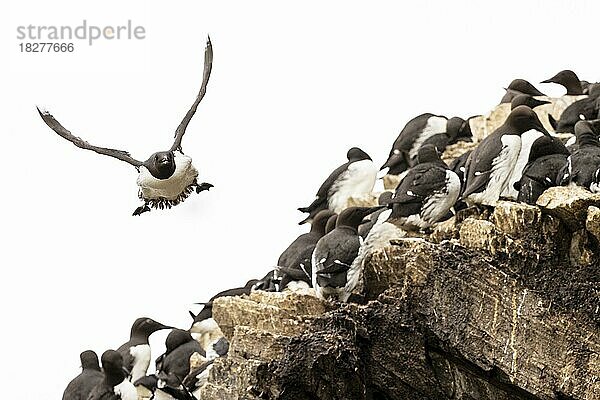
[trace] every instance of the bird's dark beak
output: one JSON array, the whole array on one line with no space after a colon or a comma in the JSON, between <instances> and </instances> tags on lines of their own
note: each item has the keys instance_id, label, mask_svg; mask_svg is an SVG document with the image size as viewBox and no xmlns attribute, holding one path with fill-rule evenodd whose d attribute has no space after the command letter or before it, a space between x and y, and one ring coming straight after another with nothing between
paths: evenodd
<instances>
[{"instance_id":1,"label":"bird's dark beak","mask_svg":"<svg viewBox=\"0 0 600 400\"><path fill-rule=\"evenodd\" d=\"M386 168L390 168L396 165L403 160L402 153L398 153L400 154L392 154L388 159L382 166L380 169L380 171Z\"/></svg>"},{"instance_id":2,"label":"bird's dark beak","mask_svg":"<svg viewBox=\"0 0 600 400\"><path fill-rule=\"evenodd\" d=\"M547 79L540 82L541 83L556 83L553 80L553 78L549 78L551 79Z\"/></svg>"},{"instance_id":3,"label":"bird's dark beak","mask_svg":"<svg viewBox=\"0 0 600 400\"><path fill-rule=\"evenodd\" d=\"M377 206L371 207L367 209L364 215L364 217L365 217L377 211L387 208L387 205L379 205Z\"/></svg>"}]
</instances>

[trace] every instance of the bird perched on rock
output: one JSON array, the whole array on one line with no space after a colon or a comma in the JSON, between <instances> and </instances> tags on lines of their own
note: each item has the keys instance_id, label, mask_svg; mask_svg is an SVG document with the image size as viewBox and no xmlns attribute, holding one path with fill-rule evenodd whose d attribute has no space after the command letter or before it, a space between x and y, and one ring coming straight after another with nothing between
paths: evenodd
<instances>
[{"instance_id":1,"label":"bird perched on rock","mask_svg":"<svg viewBox=\"0 0 600 400\"><path fill-rule=\"evenodd\" d=\"M466 171L465 188L461 198L471 203L494 206L505 190L521 151L521 135L530 130L541 132L546 131L534 111L526 106L520 106L511 111L505 122L491 134L484 139L470 154L465 167Z\"/></svg>"},{"instance_id":2,"label":"bird perched on rock","mask_svg":"<svg viewBox=\"0 0 600 400\"><path fill-rule=\"evenodd\" d=\"M560 179L559 183L562 185L574 185L581 186L595 193L600 193L600 143L593 131L590 123L586 121L582 121L577 124L575 133L578 146L571 154L568 158L567 164L560 173Z\"/></svg>"},{"instance_id":3,"label":"bird perched on rock","mask_svg":"<svg viewBox=\"0 0 600 400\"><path fill-rule=\"evenodd\" d=\"M283 251L278 260L277 265L283 267L291 267L290 263L297 257L298 253L308 246L313 245L325 234L325 229L328 219L335 214L333 211L327 210L322 210L313 218L310 231L299 236Z\"/></svg>"},{"instance_id":4,"label":"bird perched on rock","mask_svg":"<svg viewBox=\"0 0 600 400\"><path fill-rule=\"evenodd\" d=\"M123 359L119 352L112 350L108 350L101 356L102 365L102 369L104 373L104 378L91 392L87 400L137 400L137 391L133 384L127 378L127 373L123 367Z\"/></svg>"},{"instance_id":5,"label":"bird perched on rock","mask_svg":"<svg viewBox=\"0 0 600 400\"><path fill-rule=\"evenodd\" d=\"M559 179L559 174L567 164L567 159L570 154L568 150L559 139L544 135L536 139L532 144L527 165L524 169L520 181L514 184L514 188L518 191L517 201L529 204L535 204L540 195L547 189L551 187L556 186Z\"/></svg>"},{"instance_id":6,"label":"bird perched on rock","mask_svg":"<svg viewBox=\"0 0 600 400\"><path fill-rule=\"evenodd\" d=\"M318 242L312 256L312 283L319 298L332 298L342 301L347 301L351 293L346 290L347 279L352 263L357 256L362 240L358 234L358 226L363 222L363 218L376 211L384 208L387 206L379 206L375 207L351 207L344 210L338 215L335 229L321 238Z\"/></svg>"},{"instance_id":7,"label":"bird perched on rock","mask_svg":"<svg viewBox=\"0 0 600 400\"><path fill-rule=\"evenodd\" d=\"M574 133L574 128L576 123L582 120L591 120L596 119L600 110L600 107L598 103L600 96L600 86L595 86L589 93L587 98L580 99L574 102L567 107L560 116L559 120L557 122L549 113L548 116L549 121L554 131L562 133Z\"/></svg>"},{"instance_id":8,"label":"bird perched on rock","mask_svg":"<svg viewBox=\"0 0 600 400\"><path fill-rule=\"evenodd\" d=\"M167 337L165 343L167 351L156 360L156 366L158 382L158 388L170 387L176 389L183 389L183 381L190 372L192 357L198 358L199 362L206 362L205 355L206 355L200 344L191 336L190 332L179 329L174 329Z\"/></svg>"},{"instance_id":9,"label":"bird perched on rock","mask_svg":"<svg viewBox=\"0 0 600 400\"><path fill-rule=\"evenodd\" d=\"M198 172L192 164L192 159L182 152L181 142L187 127L205 93L212 66L213 53L211 43L209 38L205 52L203 80L200 90L193 104L175 131L175 140L170 149L154 153L145 161L136 160L126 151L95 146L74 135L60 124L48 111L37 109L40 115L45 123L60 136L73 143L77 147L119 159L135 167L139 173L137 180L139 188L139 196L145 203L136 209L132 215L139 215L153 208L170 208L185 200L194 190L198 193L211 188L213 184L197 182Z\"/></svg>"},{"instance_id":10,"label":"bird perched on rock","mask_svg":"<svg viewBox=\"0 0 600 400\"><path fill-rule=\"evenodd\" d=\"M80 357L82 372L68 384L63 394L62 400L86 400L94 388L104 379L104 375L101 371L97 354L91 350L86 350L80 354Z\"/></svg>"},{"instance_id":11,"label":"bird perched on rock","mask_svg":"<svg viewBox=\"0 0 600 400\"><path fill-rule=\"evenodd\" d=\"M429 145L421 147L418 154L418 164L409 170L405 177L401 180L395 192L388 205L393 210L389 218L395 221L401 227L406 230L425 229L442 220L448 213L459 197L461 188L460 179L457 174L453 171L439 158L439 154L433 146Z\"/></svg>"},{"instance_id":12,"label":"bird perched on rock","mask_svg":"<svg viewBox=\"0 0 600 400\"><path fill-rule=\"evenodd\" d=\"M358 228L359 235L364 239L365 239L371 229L378 223L378 217L387 210L381 209L371 214L367 217L367 221L364 221ZM378 200L378 205L387 206L392 198L394 193L390 191L384 191L379 195Z\"/></svg>"},{"instance_id":13,"label":"bird perched on rock","mask_svg":"<svg viewBox=\"0 0 600 400\"><path fill-rule=\"evenodd\" d=\"M145 376L151 360L151 351L149 343L149 338L151 334L159 330L166 329L172 329L173 327L165 325L146 317L142 317L135 320L131 328L130 339L118 348L117 350L121 355L123 359L123 366L128 373L130 381L135 381L141 377Z\"/></svg>"},{"instance_id":14,"label":"bird perched on rock","mask_svg":"<svg viewBox=\"0 0 600 400\"><path fill-rule=\"evenodd\" d=\"M415 164L416 157L419 149L422 145L430 143L435 145L441 153L448 144L456 143L459 139L470 140L472 135L468 121L458 117L448 118L430 113L426 113L418 116L409 121L402 130L393 145L388 158L381 168L381 174L399 175L411 166Z\"/></svg>"},{"instance_id":15,"label":"bird perched on rock","mask_svg":"<svg viewBox=\"0 0 600 400\"><path fill-rule=\"evenodd\" d=\"M529 82L523 79L514 79L505 90L506 92L502 99L500 103L510 103L513 98L521 94L526 94L532 96L545 96L545 94L541 92L537 89Z\"/></svg>"},{"instance_id":16,"label":"bird perched on rock","mask_svg":"<svg viewBox=\"0 0 600 400\"><path fill-rule=\"evenodd\" d=\"M576 133L579 131L591 129L592 133L600 140L600 119L596 119L592 120L580 121L575 125L574 131ZM578 147L576 134L575 134L570 138L568 139L565 145L571 153L575 151Z\"/></svg>"},{"instance_id":17,"label":"bird perched on rock","mask_svg":"<svg viewBox=\"0 0 600 400\"><path fill-rule=\"evenodd\" d=\"M302 224L311 221L320 210L328 209L339 214L346 206L349 198L366 194L371 192L374 186L377 174L377 170L372 160L368 154L359 148L353 147L347 153L348 162L335 169L324 182L319 189L317 193L316 198L308 207L298 208L298 210L304 213L309 213L309 216L299 223Z\"/></svg>"},{"instance_id":18,"label":"bird perched on rock","mask_svg":"<svg viewBox=\"0 0 600 400\"><path fill-rule=\"evenodd\" d=\"M512 110L521 105L524 105L534 109L539 106L547 104L551 104L551 102L543 100L539 100L529 95L525 94L519 94L512 99L510 103L511 103L511 110Z\"/></svg>"},{"instance_id":19,"label":"bird perched on rock","mask_svg":"<svg viewBox=\"0 0 600 400\"><path fill-rule=\"evenodd\" d=\"M584 94L583 91L580 79L578 77L573 71L569 70L562 70L552 77L541 82L542 83L554 83L558 84L562 86L567 90L566 95L580 95Z\"/></svg>"}]
</instances>

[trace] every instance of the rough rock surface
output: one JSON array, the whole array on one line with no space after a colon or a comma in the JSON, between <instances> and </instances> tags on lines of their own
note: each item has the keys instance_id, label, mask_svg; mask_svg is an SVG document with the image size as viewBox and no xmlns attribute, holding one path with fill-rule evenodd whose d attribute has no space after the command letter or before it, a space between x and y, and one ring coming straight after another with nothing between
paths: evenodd
<instances>
[{"instance_id":1,"label":"rough rock surface","mask_svg":"<svg viewBox=\"0 0 600 400\"><path fill-rule=\"evenodd\" d=\"M501 201L494 209L479 210L467 209L435 228L432 233L390 241L390 245L367 257L363 277L363 292L358 303L336 304L319 300L306 293L253 293L248 296L218 299L213 306L214 317L231 343L229 357L216 360L207 385L202 390L203 399L507 399L600 399L600 268L598 238L600 234L600 197L576 188L554 188L544 194L536 206Z\"/></svg>"}]
</instances>

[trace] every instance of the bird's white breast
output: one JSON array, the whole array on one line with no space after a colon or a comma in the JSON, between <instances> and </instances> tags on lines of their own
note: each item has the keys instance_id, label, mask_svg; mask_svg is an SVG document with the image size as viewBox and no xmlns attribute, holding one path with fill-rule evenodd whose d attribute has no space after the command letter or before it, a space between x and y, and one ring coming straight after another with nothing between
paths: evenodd
<instances>
[{"instance_id":1,"label":"bird's white breast","mask_svg":"<svg viewBox=\"0 0 600 400\"><path fill-rule=\"evenodd\" d=\"M169 200L175 200L183 193L186 188L193 184L198 176L198 172L192 164L191 158L179 152L174 151L175 171L172 176L167 179L162 180L156 178L150 173L146 167L141 166L139 175L137 181L143 199L159 199L163 198Z\"/></svg>"},{"instance_id":2,"label":"bird's white breast","mask_svg":"<svg viewBox=\"0 0 600 400\"><path fill-rule=\"evenodd\" d=\"M504 135L501 137L502 149L492 162L492 167L488 182L485 189L481 192L472 194L468 197L469 201L474 203L495 206L506 186L520 152L521 144L521 138L516 135Z\"/></svg>"},{"instance_id":3,"label":"bird's white breast","mask_svg":"<svg viewBox=\"0 0 600 400\"><path fill-rule=\"evenodd\" d=\"M516 162L514 166L507 184L501 196L514 200L517 200L518 192L514 187L514 183L520 181L524 169L528 161L531 150L531 146L533 145L534 141L543 136L543 134L536 130L531 130L524 132L521 136L521 144L519 154Z\"/></svg>"},{"instance_id":4,"label":"bird's white breast","mask_svg":"<svg viewBox=\"0 0 600 400\"><path fill-rule=\"evenodd\" d=\"M419 226L422 228L430 227L445 216L458 199L461 187L460 183L460 179L456 173L450 170L446 170L446 177L444 189L438 193L434 193L428 197L423 205L420 215L423 222L424 222L424 226Z\"/></svg>"},{"instance_id":5,"label":"bird's white breast","mask_svg":"<svg viewBox=\"0 0 600 400\"><path fill-rule=\"evenodd\" d=\"M416 157L420 148L425 141L434 135L446 132L448 120L446 118L437 116L433 116L428 119L425 127L421 133L417 137L413 145L409 151L409 156L412 160Z\"/></svg>"},{"instance_id":6,"label":"bird's white breast","mask_svg":"<svg viewBox=\"0 0 600 400\"><path fill-rule=\"evenodd\" d=\"M369 159L354 162L349 164L347 170L340 175L330 190L331 195L329 196L328 203L329 209L337 213L339 213L347 207L348 198L371 193L376 182L377 168L373 162Z\"/></svg>"},{"instance_id":7,"label":"bird's white breast","mask_svg":"<svg viewBox=\"0 0 600 400\"><path fill-rule=\"evenodd\" d=\"M133 366L131 372L131 381L134 382L138 379L145 376L149 366L151 359L151 350L149 344L142 344L130 347L130 353L134 360Z\"/></svg>"},{"instance_id":8,"label":"bird's white breast","mask_svg":"<svg viewBox=\"0 0 600 400\"><path fill-rule=\"evenodd\" d=\"M125 379L120 384L114 387L115 394L119 395L122 400L137 400L138 398L137 390L129 380Z\"/></svg>"}]
</instances>

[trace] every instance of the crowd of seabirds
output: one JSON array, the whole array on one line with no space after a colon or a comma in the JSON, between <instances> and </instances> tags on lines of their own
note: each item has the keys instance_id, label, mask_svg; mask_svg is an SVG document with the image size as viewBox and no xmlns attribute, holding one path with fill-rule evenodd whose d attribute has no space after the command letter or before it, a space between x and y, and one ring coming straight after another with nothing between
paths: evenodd
<instances>
[{"instance_id":1,"label":"crowd of seabirds","mask_svg":"<svg viewBox=\"0 0 600 400\"><path fill-rule=\"evenodd\" d=\"M426 113L409 120L394 142L387 161L379 169L366 152L355 146L347 151L347 161L334 170L321 185L313 203L298 210L309 215L299 223L311 223L310 231L299 236L280 254L276 267L261 279L251 280L241 287L223 291L209 299L197 316L190 312L193 322L188 330L171 327L145 317L137 319L131 327L130 339L115 350L106 350L99 361L95 351L87 350L80 354L82 372L70 382L64 392L63 400L138 399L136 387L142 386L152 393L152 399L200 399L199 390L206 381L214 359L227 356L229 345L212 316L212 302L219 297L247 294L254 290L279 291L313 287L316 297L347 302L360 279L365 255L410 232L430 230L434 225L450 218L461 209L469 207L492 207L501 199L535 204L538 197L550 186L575 185L600 193L600 84L581 81L573 71L566 70L541 83L558 83L567 89L565 96L583 96L567 107L557 120L548 114L549 122L556 132L575 134L565 143L545 129L534 109L553 101L524 79L515 79L507 88L501 103L510 103L511 110L503 124L472 149L447 164L440 158L447 146L462 141L472 141L470 119L452 118ZM45 123L57 133L77 146L119 159L133 165L138 171L139 198L144 202L133 214L139 215L153 208L169 208L183 201L192 193L210 189L211 183L197 183L198 173L182 150L181 141L187 127L205 93L212 66L213 49L209 38L205 52L203 82L195 101L176 130L175 141L170 150L155 153L143 162L135 160L125 151L94 146L72 134L47 111L38 110ZM371 194L377 179L387 174L397 176L398 185L395 190L382 192L375 207L348 207L349 199ZM147 375L151 359L149 340L150 334L163 329L171 329L165 341L166 351L156 359L155 374Z\"/></svg>"}]
</instances>

